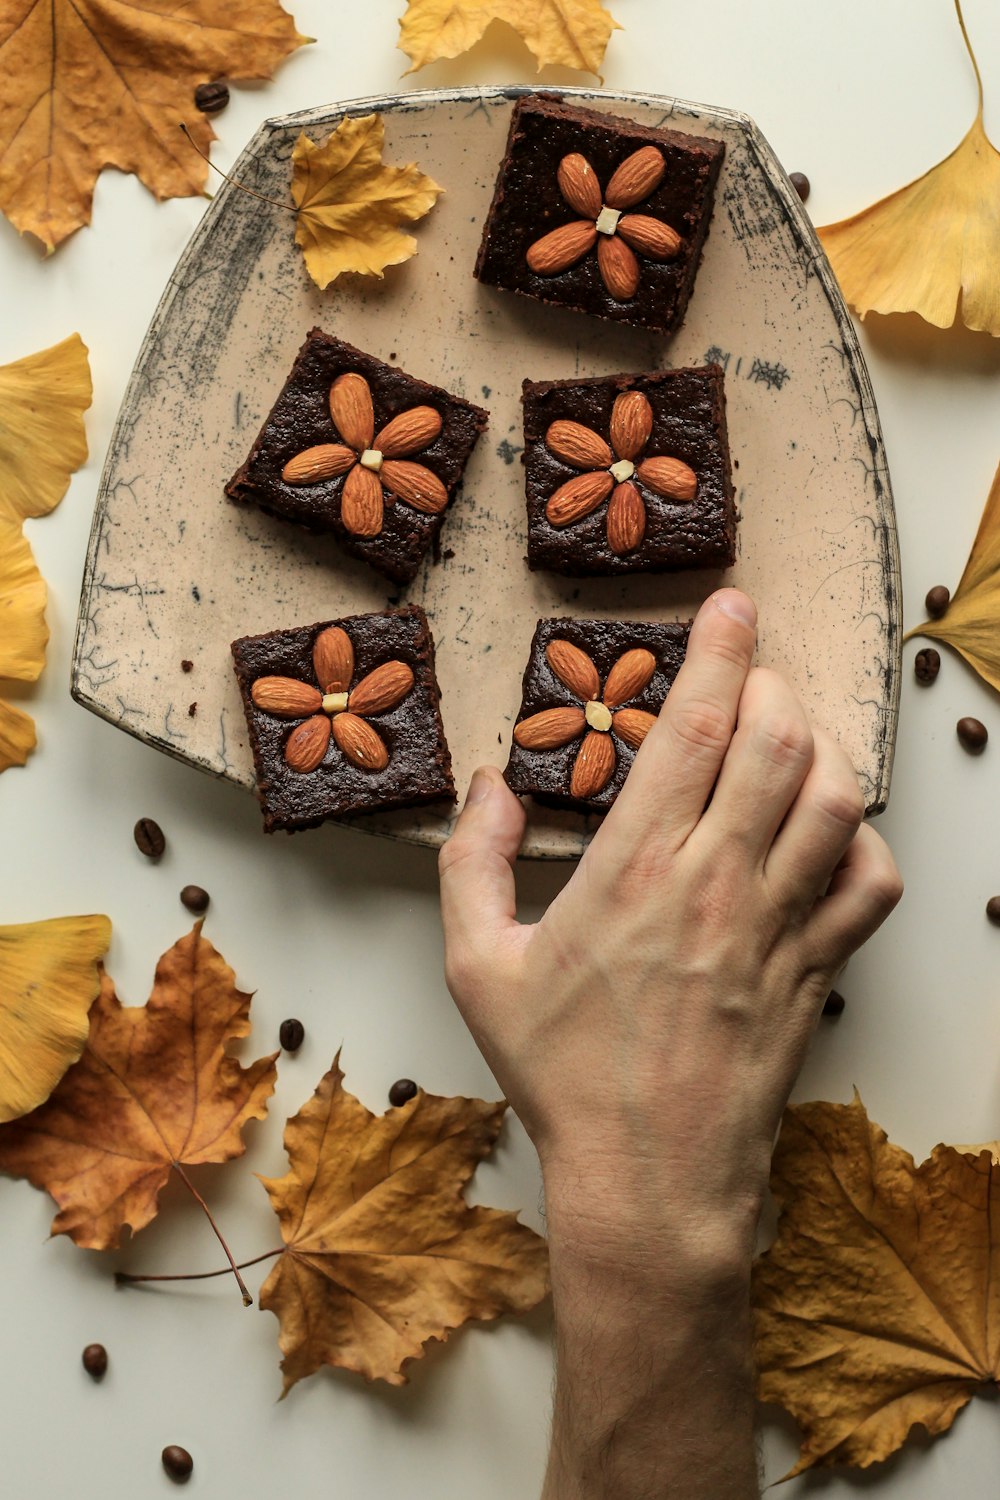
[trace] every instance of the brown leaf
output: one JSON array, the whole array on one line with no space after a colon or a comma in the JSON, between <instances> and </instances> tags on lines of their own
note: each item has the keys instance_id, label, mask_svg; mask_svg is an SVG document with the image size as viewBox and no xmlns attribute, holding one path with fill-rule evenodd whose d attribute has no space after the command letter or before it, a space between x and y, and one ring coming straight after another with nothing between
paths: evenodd
<instances>
[{"instance_id":1,"label":"brown leaf","mask_svg":"<svg viewBox=\"0 0 1000 1500\"><path fill-rule=\"evenodd\" d=\"M285 1249L261 1290L260 1305L279 1316L285 1392L326 1363L399 1385L405 1382L404 1363L422 1356L429 1339L443 1340L462 1323L535 1307L548 1290L545 1242L507 1212L466 1205L462 1191L499 1134L506 1104L419 1094L407 1104L376 1117L343 1088L338 1057L309 1102L289 1122L284 1136L291 1169L282 1179L262 1179L280 1223Z\"/></svg>"},{"instance_id":2,"label":"brown leaf","mask_svg":"<svg viewBox=\"0 0 1000 1500\"><path fill-rule=\"evenodd\" d=\"M206 116L194 107L195 86L216 79L266 79L289 53L308 40L297 33L292 19L275 0L242 0L238 8L219 0L147 0L54 0L43 6L20 0L0 0L0 131L0 208L21 232L34 233L49 251L91 218L94 183L103 167L135 173L159 200L202 192L209 169L183 138L178 124L185 123L195 144L206 153L215 136Z\"/></svg>"},{"instance_id":3,"label":"brown leaf","mask_svg":"<svg viewBox=\"0 0 1000 1500\"><path fill-rule=\"evenodd\" d=\"M896 1452L916 1423L934 1436L946 1430L977 1389L1000 1378L1000 1179L987 1148L976 1158L940 1144L920 1167L872 1122L857 1095L850 1106L816 1103L787 1110L774 1158L771 1185L782 1209L777 1238L755 1267L754 1288L758 1389L761 1399L786 1406L804 1431L801 1458L792 1473L842 1462L865 1467Z\"/></svg>"},{"instance_id":4,"label":"brown leaf","mask_svg":"<svg viewBox=\"0 0 1000 1500\"><path fill-rule=\"evenodd\" d=\"M613 30L621 28L598 0L409 0L408 9L401 19L399 48L411 58L410 73L433 61L456 57L480 41L494 20L505 23L516 31L535 57L539 70L548 65L558 65L599 74L607 44Z\"/></svg>"},{"instance_id":5,"label":"brown leaf","mask_svg":"<svg viewBox=\"0 0 1000 1500\"><path fill-rule=\"evenodd\" d=\"M106 973L91 1010L89 1035L83 1054L41 1108L0 1128L0 1170L48 1191L60 1207L51 1232L69 1234L76 1244L91 1249L116 1248L125 1225L135 1233L155 1217L158 1197L175 1163L187 1165L230 1160L245 1151L241 1133L248 1120L263 1118L276 1076L273 1054L244 1067L224 1052L228 1043L248 1033L250 995L237 989L233 972L201 932L201 922L159 959L149 1002L141 1007L123 1008Z\"/></svg>"}]
</instances>

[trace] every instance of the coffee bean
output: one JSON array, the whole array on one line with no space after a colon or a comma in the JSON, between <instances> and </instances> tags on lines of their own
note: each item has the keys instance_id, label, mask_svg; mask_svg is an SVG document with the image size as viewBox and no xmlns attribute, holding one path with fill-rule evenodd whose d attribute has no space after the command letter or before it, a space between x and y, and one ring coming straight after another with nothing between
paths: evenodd
<instances>
[{"instance_id":1,"label":"coffee bean","mask_svg":"<svg viewBox=\"0 0 1000 1500\"><path fill-rule=\"evenodd\" d=\"M985 747L988 740L988 732L986 727L981 721L972 717L963 717L957 722L956 729L958 737L964 748L971 753L980 753Z\"/></svg>"},{"instance_id":2,"label":"coffee bean","mask_svg":"<svg viewBox=\"0 0 1000 1500\"><path fill-rule=\"evenodd\" d=\"M801 200L805 202L809 197L811 185L807 176L800 172L793 172L789 174L789 179Z\"/></svg>"},{"instance_id":3,"label":"coffee bean","mask_svg":"<svg viewBox=\"0 0 1000 1500\"><path fill-rule=\"evenodd\" d=\"M188 1451L179 1445L172 1444L163 1448L161 1457L163 1466L168 1475L176 1482L182 1483L186 1482L193 1470L194 1465L192 1457Z\"/></svg>"},{"instance_id":4,"label":"coffee bean","mask_svg":"<svg viewBox=\"0 0 1000 1500\"><path fill-rule=\"evenodd\" d=\"M192 660L188 659L183 659L181 662L181 668L184 673L190 673L193 669L194 664Z\"/></svg>"},{"instance_id":5,"label":"coffee bean","mask_svg":"<svg viewBox=\"0 0 1000 1500\"><path fill-rule=\"evenodd\" d=\"M302 1022L294 1018L288 1018L281 1023L279 1030L279 1041L283 1050L291 1052L297 1051L303 1043L305 1036L305 1029Z\"/></svg>"},{"instance_id":6,"label":"coffee bean","mask_svg":"<svg viewBox=\"0 0 1000 1500\"><path fill-rule=\"evenodd\" d=\"M165 838L160 826L151 818L142 818L134 825L134 836L135 842L140 852L152 860L158 860L162 855L165 849Z\"/></svg>"},{"instance_id":7,"label":"coffee bean","mask_svg":"<svg viewBox=\"0 0 1000 1500\"><path fill-rule=\"evenodd\" d=\"M197 108L203 113L212 114L219 112L228 104L230 95L227 84L221 80L217 80L199 85L195 88L194 101Z\"/></svg>"},{"instance_id":8,"label":"coffee bean","mask_svg":"<svg viewBox=\"0 0 1000 1500\"><path fill-rule=\"evenodd\" d=\"M85 1347L82 1353L82 1361L84 1368L89 1375L96 1380L100 1380L106 1372L108 1365L108 1356L105 1347L97 1342Z\"/></svg>"},{"instance_id":9,"label":"coffee bean","mask_svg":"<svg viewBox=\"0 0 1000 1500\"><path fill-rule=\"evenodd\" d=\"M400 1079L391 1086L388 1095L390 1106L399 1107L404 1105L418 1094L418 1085L410 1079Z\"/></svg>"},{"instance_id":10,"label":"coffee bean","mask_svg":"<svg viewBox=\"0 0 1000 1500\"><path fill-rule=\"evenodd\" d=\"M206 911L210 903L210 897L207 891L196 885L186 885L179 893L181 903L195 915L201 915Z\"/></svg>"},{"instance_id":11,"label":"coffee bean","mask_svg":"<svg viewBox=\"0 0 1000 1500\"><path fill-rule=\"evenodd\" d=\"M194 701L189 705L188 710L188 717L194 717L197 711L197 701Z\"/></svg>"},{"instance_id":12,"label":"coffee bean","mask_svg":"<svg viewBox=\"0 0 1000 1500\"><path fill-rule=\"evenodd\" d=\"M846 1003L844 997L837 991L831 990L823 1006L822 1013L826 1017L836 1017L842 1014L845 1008Z\"/></svg>"},{"instance_id":13,"label":"coffee bean","mask_svg":"<svg viewBox=\"0 0 1000 1500\"><path fill-rule=\"evenodd\" d=\"M939 673L941 662L940 653L935 648L924 648L917 653L914 660L914 673L918 682L925 685L929 685L935 681Z\"/></svg>"},{"instance_id":14,"label":"coffee bean","mask_svg":"<svg viewBox=\"0 0 1000 1500\"><path fill-rule=\"evenodd\" d=\"M1000 926L1000 896L993 896L988 901L985 908L987 917L992 924Z\"/></svg>"},{"instance_id":15,"label":"coffee bean","mask_svg":"<svg viewBox=\"0 0 1000 1500\"><path fill-rule=\"evenodd\" d=\"M925 606L928 613L932 618L940 618L948 608L951 598L949 589L941 584L930 588L925 597Z\"/></svg>"}]
</instances>

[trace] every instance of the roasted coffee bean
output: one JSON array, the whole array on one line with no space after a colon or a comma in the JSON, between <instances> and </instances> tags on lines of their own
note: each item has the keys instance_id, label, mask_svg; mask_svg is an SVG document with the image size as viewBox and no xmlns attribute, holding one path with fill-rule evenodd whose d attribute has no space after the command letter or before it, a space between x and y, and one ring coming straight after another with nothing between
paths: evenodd
<instances>
[{"instance_id":1,"label":"roasted coffee bean","mask_svg":"<svg viewBox=\"0 0 1000 1500\"><path fill-rule=\"evenodd\" d=\"M183 887L179 894L181 903L195 915L201 915L206 911L210 903L210 897L207 891L194 884Z\"/></svg>"},{"instance_id":2,"label":"roasted coffee bean","mask_svg":"<svg viewBox=\"0 0 1000 1500\"><path fill-rule=\"evenodd\" d=\"M844 1011L846 1003L844 997L837 991L831 990L823 1006L822 1013L824 1017L837 1017Z\"/></svg>"},{"instance_id":3,"label":"roasted coffee bean","mask_svg":"<svg viewBox=\"0 0 1000 1500\"><path fill-rule=\"evenodd\" d=\"M291 1052L297 1051L303 1043L305 1036L305 1029L302 1022L294 1018L288 1018L281 1023L279 1030L279 1041L283 1050Z\"/></svg>"},{"instance_id":4,"label":"roasted coffee bean","mask_svg":"<svg viewBox=\"0 0 1000 1500\"><path fill-rule=\"evenodd\" d=\"M134 825L134 836L135 842L140 852L152 860L158 860L162 855L165 849L165 838L160 826L151 818L142 818Z\"/></svg>"},{"instance_id":5,"label":"roasted coffee bean","mask_svg":"<svg viewBox=\"0 0 1000 1500\"><path fill-rule=\"evenodd\" d=\"M108 1365L108 1356L105 1347L97 1342L85 1347L82 1353L82 1361L84 1368L89 1375L96 1380L100 1380L106 1372Z\"/></svg>"},{"instance_id":6,"label":"roasted coffee bean","mask_svg":"<svg viewBox=\"0 0 1000 1500\"><path fill-rule=\"evenodd\" d=\"M193 1470L194 1464L190 1453L180 1445L170 1444L163 1449L161 1457L163 1466L168 1475L177 1482L186 1482Z\"/></svg>"},{"instance_id":7,"label":"roasted coffee bean","mask_svg":"<svg viewBox=\"0 0 1000 1500\"><path fill-rule=\"evenodd\" d=\"M190 673L193 669L194 664L192 660L188 659L183 659L181 662L181 668L184 673Z\"/></svg>"},{"instance_id":8,"label":"roasted coffee bean","mask_svg":"<svg viewBox=\"0 0 1000 1500\"><path fill-rule=\"evenodd\" d=\"M801 200L805 202L809 197L811 185L807 176L800 172L793 172L789 174L789 179Z\"/></svg>"},{"instance_id":9,"label":"roasted coffee bean","mask_svg":"<svg viewBox=\"0 0 1000 1500\"><path fill-rule=\"evenodd\" d=\"M958 737L964 748L971 753L980 753L985 747L988 740L988 732L986 726L976 718L970 717L963 717L957 722L956 729Z\"/></svg>"},{"instance_id":10,"label":"roasted coffee bean","mask_svg":"<svg viewBox=\"0 0 1000 1500\"><path fill-rule=\"evenodd\" d=\"M195 105L202 113L211 114L220 112L228 104L230 95L227 84L220 79L212 82L201 84L196 87L194 98Z\"/></svg>"},{"instance_id":11,"label":"roasted coffee bean","mask_svg":"<svg viewBox=\"0 0 1000 1500\"><path fill-rule=\"evenodd\" d=\"M949 589L941 584L931 588L925 596L925 606L928 613L932 618L937 618L943 615L948 608L951 598Z\"/></svg>"},{"instance_id":12,"label":"roasted coffee bean","mask_svg":"<svg viewBox=\"0 0 1000 1500\"><path fill-rule=\"evenodd\" d=\"M985 908L987 917L992 924L1000 926L1000 896L993 896L988 901Z\"/></svg>"},{"instance_id":13,"label":"roasted coffee bean","mask_svg":"<svg viewBox=\"0 0 1000 1500\"><path fill-rule=\"evenodd\" d=\"M388 1095L390 1106L399 1107L404 1105L418 1094L418 1085L410 1079L400 1079L391 1086Z\"/></svg>"},{"instance_id":14,"label":"roasted coffee bean","mask_svg":"<svg viewBox=\"0 0 1000 1500\"><path fill-rule=\"evenodd\" d=\"M918 682L925 685L929 685L935 681L939 673L941 662L940 653L935 648L924 648L917 653L914 660L914 673Z\"/></svg>"}]
</instances>

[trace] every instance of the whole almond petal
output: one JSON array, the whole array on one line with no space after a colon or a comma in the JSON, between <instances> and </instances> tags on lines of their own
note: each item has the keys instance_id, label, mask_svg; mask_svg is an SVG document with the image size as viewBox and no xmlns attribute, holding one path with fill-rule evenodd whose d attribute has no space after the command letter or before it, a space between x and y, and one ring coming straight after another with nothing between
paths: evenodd
<instances>
[{"instance_id":1,"label":"whole almond petal","mask_svg":"<svg viewBox=\"0 0 1000 1500\"><path fill-rule=\"evenodd\" d=\"M637 475L641 482L658 495L677 501L693 501L697 492L697 476L689 466L678 459L667 457L652 457L643 460L637 467Z\"/></svg>"},{"instance_id":2,"label":"whole almond petal","mask_svg":"<svg viewBox=\"0 0 1000 1500\"><path fill-rule=\"evenodd\" d=\"M441 413L427 405L412 408L397 415L376 435L373 445L386 458L400 458L425 448L438 436L442 428Z\"/></svg>"},{"instance_id":3,"label":"whole almond petal","mask_svg":"<svg viewBox=\"0 0 1000 1500\"><path fill-rule=\"evenodd\" d=\"M321 762L328 746L331 732L330 719L323 714L308 719L293 730L285 745L284 758L290 769L301 774L313 771Z\"/></svg>"},{"instance_id":4,"label":"whole almond petal","mask_svg":"<svg viewBox=\"0 0 1000 1500\"><path fill-rule=\"evenodd\" d=\"M581 735L586 727L584 710L570 707L545 710L521 721L514 727L513 736L515 743L525 749L538 750L548 750L562 747Z\"/></svg>"},{"instance_id":5,"label":"whole almond petal","mask_svg":"<svg viewBox=\"0 0 1000 1500\"><path fill-rule=\"evenodd\" d=\"M607 442L589 428L575 421L561 419L550 424L545 436L546 447L557 457L569 464L580 469L608 468L615 458Z\"/></svg>"},{"instance_id":6,"label":"whole almond petal","mask_svg":"<svg viewBox=\"0 0 1000 1500\"><path fill-rule=\"evenodd\" d=\"M632 248L653 261L662 261L670 259L677 255L683 243L680 235L670 226L650 216L629 214L622 217L617 226L617 232Z\"/></svg>"},{"instance_id":7,"label":"whole almond petal","mask_svg":"<svg viewBox=\"0 0 1000 1500\"><path fill-rule=\"evenodd\" d=\"M307 449L295 455L282 469L282 479L288 484L310 484L345 473L357 461L357 454L350 448L341 444L322 444Z\"/></svg>"},{"instance_id":8,"label":"whole almond petal","mask_svg":"<svg viewBox=\"0 0 1000 1500\"><path fill-rule=\"evenodd\" d=\"M596 220L602 208L602 197L600 187L594 171L585 157L578 153L571 153L561 159L557 172L557 180L564 199L576 212L591 220Z\"/></svg>"},{"instance_id":9,"label":"whole almond petal","mask_svg":"<svg viewBox=\"0 0 1000 1500\"><path fill-rule=\"evenodd\" d=\"M550 498L546 507L546 517L550 524L556 527L566 526L588 514L599 506L612 489L614 482L612 476L605 471L593 471L575 476L559 487Z\"/></svg>"},{"instance_id":10,"label":"whole almond petal","mask_svg":"<svg viewBox=\"0 0 1000 1500\"><path fill-rule=\"evenodd\" d=\"M329 397L330 411L334 424L346 443L359 452L371 447L374 430L374 415L371 393L366 378L355 372L348 372L338 377L332 384Z\"/></svg>"},{"instance_id":11,"label":"whole almond petal","mask_svg":"<svg viewBox=\"0 0 1000 1500\"><path fill-rule=\"evenodd\" d=\"M376 536L381 532L383 523L383 501L382 486L378 475L359 464L350 470L345 481L342 493L341 518L345 527L352 535L364 538Z\"/></svg>"},{"instance_id":12,"label":"whole almond petal","mask_svg":"<svg viewBox=\"0 0 1000 1500\"><path fill-rule=\"evenodd\" d=\"M388 490L415 509L426 514L437 514L445 508L448 502L448 491L437 475L423 465L409 461L388 459L383 463L380 473L382 482Z\"/></svg>"},{"instance_id":13,"label":"whole almond petal","mask_svg":"<svg viewBox=\"0 0 1000 1500\"><path fill-rule=\"evenodd\" d=\"M529 269L539 275L555 275L567 270L584 256L593 246L597 237L596 224L588 219L573 221L551 231L532 244L526 253L526 259Z\"/></svg>"},{"instance_id":14,"label":"whole almond petal","mask_svg":"<svg viewBox=\"0 0 1000 1500\"><path fill-rule=\"evenodd\" d=\"M554 639L546 646L546 660L559 681L584 703L600 696L600 678L595 664L586 652L565 639Z\"/></svg>"},{"instance_id":15,"label":"whole almond petal","mask_svg":"<svg viewBox=\"0 0 1000 1500\"><path fill-rule=\"evenodd\" d=\"M313 649L313 663L318 683L323 693L347 692L354 674L354 649L347 634L341 627L327 627L316 639Z\"/></svg>"},{"instance_id":16,"label":"whole almond petal","mask_svg":"<svg viewBox=\"0 0 1000 1500\"><path fill-rule=\"evenodd\" d=\"M571 776L570 791L571 796L580 800L589 800L597 796L604 788L614 772L616 759L615 747L610 733L591 729L587 734L576 757Z\"/></svg>"},{"instance_id":17,"label":"whole almond petal","mask_svg":"<svg viewBox=\"0 0 1000 1500\"><path fill-rule=\"evenodd\" d=\"M603 701L607 707L613 709L642 692L651 680L656 668L656 657L646 649L637 648L625 652L616 662L609 673L605 686Z\"/></svg>"},{"instance_id":18,"label":"whole almond petal","mask_svg":"<svg viewBox=\"0 0 1000 1500\"><path fill-rule=\"evenodd\" d=\"M410 692L414 682L414 674L406 663L394 660L379 666L365 676L349 695L348 708L352 713L365 716L384 712L395 707Z\"/></svg>"},{"instance_id":19,"label":"whole almond petal","mask_svg":"<svg viewBox=\"0 0 1000 1500\"><path fill-rule=\"evenodd\" d=\"M336 745L351 763L363 770L382 771L388 765L389 755L385 744L374 728L364 720L349 711L336 716L332 722L332 732Z\"/></svg>"},{"instance_id":20,"label":"whole almond petal","mask_svg":"<svg viewBox=\"0 0 1000 1500\"><path fill-rule=\"evenodd\" d=\"M281 676L265 676L256 680L251 687L251 698L255 705L262 710L283 718L301 718L306 715L315 713L320 707L322 694L315 687L307 683Z\"/></svg>"},{"instance_id":21,"label":"whole almond petal","mask_svg":"<svg viewBox=\"0 0 1000 1500\"><path fill-rule=\"evenodd\" d=\"M635 485L629 480L615 486L609 505L607 520L607 535L610 549L616 556L624 556L636 550L643 540L646 524L646 513L644 503Z\"/></svg>"},{"instance_id":22,"label":"whole almond petal","mask_svg":"<svg viewBox=\"0 0 1000 1500\"><path fill-rule=\"evenodd\" d=\"M618 458L634 460L648 441L652 429L653 415L651 406L645 395L638 391L624 391L616 398L612 412L610 430L612 445Z\"/></svg>"},{"instance_id":23,"label":"whole almond petal","mask_svg":"<svg viewBox=\"0 0 1000 1500\"><path fill-rule=\"evenodd\" d=\"M635 749L640 747L649 731L656 722L656 716L642 710L631 708L619 709L613 716L612 729L626 744Z\"/></svg>"},{"instance_id":24,"label":"whole almond petal","mask_svg":"<svg viewBox=\"0 0 1000 1500\"><path fill-rule=\"evenodd\" d=\"M650 145L641 148L627 157L615 171L604 194L604 203L609 207L620 210L632 206L650 195L659 184L664 174L666 165L662 153L655 147Z\"/></svg>"},{"instance_id":25,"label":"whole almond petal","mask_svg":"<svg viewBox=\"0 0 1000 1500\"><path fill-rule=\"evenodd\" d=\"M609 294L617 301L626 301L634 296L639 286L641 272L638 260L634 253L624 241L616 236L602 236L598 245L598 264L602 280Z\"/></svg>"}]
</instances>

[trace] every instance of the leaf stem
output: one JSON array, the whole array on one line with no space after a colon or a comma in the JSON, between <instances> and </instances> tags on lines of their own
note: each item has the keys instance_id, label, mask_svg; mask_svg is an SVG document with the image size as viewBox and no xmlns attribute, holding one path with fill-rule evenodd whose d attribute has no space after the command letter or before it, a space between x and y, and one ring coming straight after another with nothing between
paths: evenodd
<instances>
[{"instance_id":1,"label":"leaf stem","mask_svg":"<svg viewBox=\"0 0 1000 1500\"><path fill-rule=\"evenodd\" d=\"M975 54L973 50L964 19L960 0L955 0L955 9L965 45L974 70L978 93L978 105L977 118L981 119L984 107L984 93L982 80Z\"/></svg>"},{"instance_id":2,"label":"leaf stem","mask_svg":"<svg viewBox=\"0 0 1000 1500\"><path fill-rule=\"evenodd\" d=\"M128 1284L146 1282L173 1281L184 1281L198 1279L207 1279L230 1274L234 1267L228 1266L210 1272L178 1274L135 1274L122 1271L115 1271L115 1280L117 1284ZM281 1254L285 1247L278 1247L241 1263L234 1268L240 1270Z\"/></svg>"},{"instance_id":3,"label":"leaf stem","mask_svg":"<svg viewBox=\"0 0 1000 1500\"><path fill-rule=\"evenodd\" d=\"M189 1178L180 1163L173 1161L172 1166L202 1208L226 1255L241 1292L244 1308L253 1305L253 1299L242 1277L230 1250L206 1202Z\"/></svg>"},{"instance_id":4,"label":"leaf stem","mask_svg":"<svg viewBox=\"0 0 1000 1500\"><path fill-rule=\"evenodd\" d=\"M198 146L185 123L180 121L180 127L189 143L208 165L214 171L227 182L239 190L263 202L270 204L294 215L298 212L296 207L258 192L225 173L214 164L206 153Z\"/></svg>"}]
</instances>

